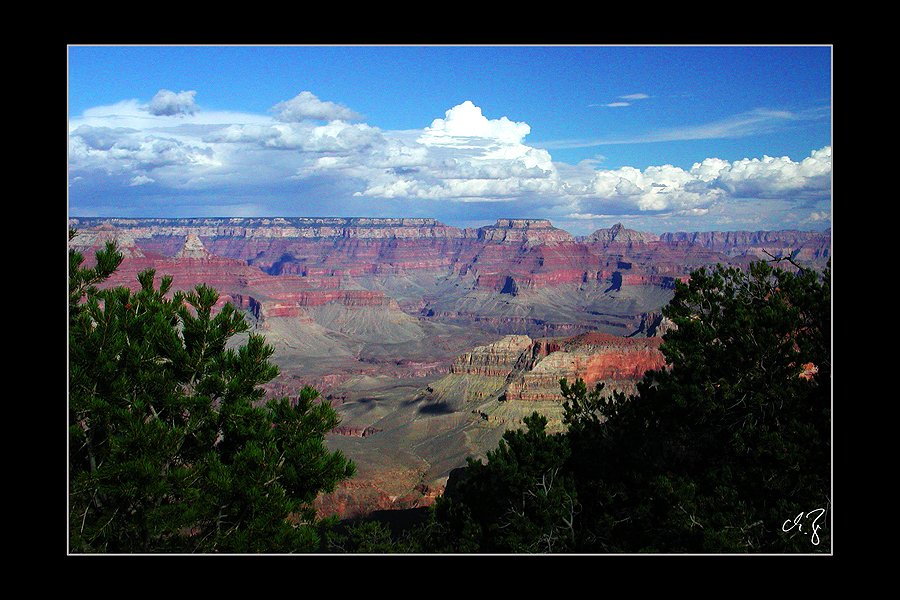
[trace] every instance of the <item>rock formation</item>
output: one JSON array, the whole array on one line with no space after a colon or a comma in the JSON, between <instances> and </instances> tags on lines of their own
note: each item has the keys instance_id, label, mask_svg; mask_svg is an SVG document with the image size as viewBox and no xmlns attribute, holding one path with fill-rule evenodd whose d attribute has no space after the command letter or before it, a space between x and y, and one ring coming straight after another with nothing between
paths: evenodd
<instances>
[{"instance_id":1,"label":"rock formation","mask_svg":"<svg viewBox=\"0 0 900 600\"><path fill-rule=\"evenodd\" d=\"M830 256L831 248L831 228L822 232L789 230L775 231L687 232L667 233L660 236L660 240L670 245L686 244L706 248L730 257L747 257L751 260L767 259L773 256L790 256L798 262L821 266L825 264Z\"/></svg>"},{"instance_id":2,"label":"rock formation","mask_svg":"<svg viewBox=\"0 0 900 600\"><path fill-rule=\"evenodd\" d=\"M664 368L665 360L659 349L661 338L625 338L599 333L587 333L572 337L532 339L522 335L507 336L495 343L477 348L455 360L447 376L428 386L429 401L451 403L455 410L470 410L485 418L516 427L522 417L536 410L549 418L551 428L561 428L562 402L559 380L565 377L570 383L582 378L591 389L601 382L607 395L615 390L631 395L646 371Z\"/></svg>"},{"instance_id":3,"label":"rock formation","mask_svg":"<svg viewBox=\"0 0 900 600\"><path fill-rule=\"evenodd\" d=\"M80 229L78 247L96 246L97 239L116 235L128 252L140 252L148 256L186 258L206 250L210 255L238 260L271 275L293 275L336 288L334 280L369 289L380 289L405 306L416 306L435 315L447 314L448 299L464 300L468 292L486 291L511 297L554 289L597 288L615 290L625 286L671 287L676 279L685 279L694 268L722 263L745 264L750 260L789 253L798 261L821 267L830 255L830 232L725 232L653 234L626 229L622 224L603 229L580 241L545 220L499 219L494 225L473 229L457 229L430 219L358 219L320 218L225 219L197 218L193 219L71 219L69 224Z\"/></svg>"},{"instance_id":4,"label":"rock formation","mask_svg":"<svg viewBox=\"0 0 900 600\"><path fill-rule=\"evenodd\" d=\"M532 246L540 244L574 242L575 238L566 231L553 227L550 221L542 219L499 219L495 225L478 229L478 237L479 241L510 243Z\"/></svg>"},{"instance_id":5,"label":"rock formation","mask_svg":"<svg viewBox=\"0 0 900 600\"><path fill-rule=\"evenodd\" d=\"M678 280L686 280L693 269L723 263L743 266L756 258L788 254L797 261L821 268L830 255L830 232L729 232L653 234L628 230L621 223L580 240L545 220L505 219L478 229L458 229L431 219L293 218L96 219L72 218L69 224L79 232L69 246L83 252L90 266L94 251L113 239L126 256L120 268L104 285L137 286L137 273L149 268L174 277L174 289L189 290L204 282L245 313L251 328L265 335L282 375L266 387L273 394L290 396L310 384L335 406L344 421L326 440L331 448L341 449L361 467L357 476L317 502L321 514L356 516L375 510L421 506L434 501L452 470L493 448L506 428L521 426L521 418L536 410L547 415L552 427L561 427L560 377L630 392L645 371L663 366L659 343L667 325L660 314Z\"/></svg>"},{"instance_id":6,"label":"rock formation","mask_svg":"<svg viewBox=\"0 0 900 600\"><path fill-rule=\"evenodd\" d=\"M565 377L570 383L581 378L591 388L602 382L607 392L615 390L634 394L634 386L643 376L646 371L664 368L664 358L659 350L660 338L625 338L599 333L587 333L572 338L550 341L547 348L538 353L539 359L508 382L505 399L509 402L562 401L559 380Z\"/></svg>"},{"instance_id":7,"label":"rock formation","mask_svg":"<svg viewBox=\"0 0 900 600\"><path fill-rule=\"evenodd\" d=\"M659 241L660 237L655 234L626 229L620 222L608 229L602 229L595 232L586 239L586 243L590 245L598 244L604 247L608 247L614 244L628 245L641 244L645 244Z\"/></svg>"}]
</instances>

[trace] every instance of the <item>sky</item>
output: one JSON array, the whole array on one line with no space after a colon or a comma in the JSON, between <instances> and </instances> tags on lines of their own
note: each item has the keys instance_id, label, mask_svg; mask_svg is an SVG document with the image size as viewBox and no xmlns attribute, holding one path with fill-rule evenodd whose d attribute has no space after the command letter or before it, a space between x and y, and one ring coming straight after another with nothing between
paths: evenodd
<instances>
[{"instance_id":1,"label":"sky","mask_svg":"<svg viewBox=\"0 0 900 600\"><path fill-rule=\"evenodd\" d=\"M620 223L638 231L822 230L832 225L832 48L828 46L769 46L68 46L68 140L68 214L72 217L429 217L460 228L488 225L501 218L543 218L577 236Z\"/></svg>"}]
</instances>

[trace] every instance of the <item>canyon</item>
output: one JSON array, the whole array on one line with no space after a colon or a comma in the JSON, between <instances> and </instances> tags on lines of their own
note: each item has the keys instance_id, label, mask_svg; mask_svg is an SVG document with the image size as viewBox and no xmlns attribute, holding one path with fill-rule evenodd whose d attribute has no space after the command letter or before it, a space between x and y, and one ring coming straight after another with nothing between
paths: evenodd
<instances>
[{"instance_id":1,"label":"canyon","mask_svg":"<svg viewBox=\"0 0 900 600\"><path fill-rule=\"evenodd\" d=\"M659 346L668 325L661 312L674 293L675 282L687 280L694 269L719 263L745 267L754 260L785 256L804 266L822 268L831 255L831 231L687 232L656 234L631 230L620 224L578 238L544 220L503 219L481 228L455 228L431 219L330 218L201 218L141 219L70 217L68 226L78 232L68 245L84 254L90 266L95 250L114 240L126 259L104 286L137 286L137 273L149 268L173 277L173 288L187 291L202 282L218 290L221 300L242 310L253 332L261 333L272 347L280 375L266 386L271 395L290 396L310 384L339 412L342 421L325 442L357 463L357 475L316 501L321 515L351 518L379 511L427 506L443 491L453 471L494 448L505 430L521 426L521 418L536 410L547 417L550 429L563 427L559 379L563 377L630 393L645 371L666 367ZM231 341L242 344L244 333Z\"/></svg>"}]
</instances>

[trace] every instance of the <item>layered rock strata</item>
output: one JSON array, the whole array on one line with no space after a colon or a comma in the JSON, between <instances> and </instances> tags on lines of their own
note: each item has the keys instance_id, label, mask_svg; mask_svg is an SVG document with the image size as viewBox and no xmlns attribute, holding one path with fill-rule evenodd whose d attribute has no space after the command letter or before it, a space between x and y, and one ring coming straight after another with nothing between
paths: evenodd
<instances>
[{"instance_id":1,"label":"layered rock strata","mask_svg":"<svg viewBox=\"0 0 900 600\"><path fill-rule=\"evenodd\" d=\"M560 379L565 378L571 383L580 378L592 389L602 383L606 394L617 391L633 395L637 384L647 371L665 368L665 360L660 350L661 338L625 338L599 333L586 333L574 337L533 339L522 335L507 336L495 343L477 348L454 361L449 374L427 388L432 402L451 402L456 410L471 410L486 420L502 423L508 426L519 426L522 417L535 411L545 414L553 428L561 427L563 397L560 388Z\"/></svg>"},{"instance_id":2,"label":"layered rock strata","mask_svg":"<svg viewBox=\"0 0 900 600\"><path fill-rule=\"evenodd\" d=\"M747 257L753 260L766 259L776 256L791 256L794 260L811 264L823 265L831 255L831 228L822 232L789 230L773 231L739 231L685 232L667 233L660 236L660 240L672 246L683 245L697 246L721 253L729 257Z\"/></svg>"},{"instance_id":3,"label":"layered rock strata","mask_svg":"<svg viewBox=\"0 0 900 600\"><path fill-rule=\"evenodd\" d=\"M560 341L550 341L547 348L538 353L539 359L507 383L505 401L562 401L559 380L565 377L570 383L582 378L590 389L602 382L607 392L616 390L631 394L635 392L635 385L647 371L664 368L664 358L659 350L661 338L623 338L605 334L589 333Z\"/></svg>"},{"instance_id":4,"label":"layered rock strata","mask_svg":"<svg viewBox=\"0 0 900 600\"><path fill-rule=\"evenodd\" d=\"M830 254L830 232L722 232L653 234L626 229L621 223L596 232L581 241L545 220L499 219L494 225L473 229L458 229L431 219L349 219L327 218L220 219L75 219L69 224L81 231L77 244L90 247L116 230L130 251L171 257L182 250L186 236L199 240L212 255L241 260L270 274L323 278L334 277L367 280L421 274L449 277L478 289L514 295L542 288L594 285L671 285L674 280L687 277L694 267L761 258L771 254L791 253L795 259L823 264Z\"/></svg>"},{"instance_id":5,"label":"layered rock strata","mask_svg":"<svg viewBox=\"0 0 900 600\"><path fill-rule=\"evenodd\" d=\"M579 240L543 219L500 219L494 225L473 229L458 229L431 219L306 218L76 219L69 223L80 230L75 247L95 247L103 240L116 237L129 256L131 270L167 257L182 262L159 264L185 278L183 264L193 253L207 251L205 282L254 298L258 307L270 302L271 314L301 316L303 305L331 301L318 292L366 289L394 299L402 311L431 321L476 327L499 334L520 333L534 337L594 331L630 336L669 300L676 281L685 281L696 268L721 263L745 266L750 260L790 254L795 260L821 266L830 254L830 232L725 232L653 234L631 230L620 223ZM243 266L213 265L214 260L242 260ZM331 296L337 303L353 301L348 294ZM184 250L188 237L195 249Z\"/></svg>"},{"instance_id":6,"label":"layered rock strata","mask_svg":"<svg viewBox=\"0 0 900 600\"><path fill-rule=\"evenodd\" d=\"M631 390L644 371L662 366L658 338L667 327L659 311L669 301L675 281L687 279L694 268L722 263L739 264L780 251L821 266L830 254L830 233L766 232L730 234L645 234L616 225L580 240L542 220L500 220L491 226L468 230L450 227L431 219L208 219L71 219L79 234L70 246L83 251L90 265L94 250L114 239L127 258L106 285L137 285L136 274L148 267L175 278L175 289L188 289L205 282L239 308L276 349L275 358L284 376L267 387L279 396L290 395L306 384L318 388L346 419L329 439L351 453L365 467L359 476L319 502L322 509L345 517L383 508L407 508L431 502L449 471L494 446L504 428L521 426L521 418L536 410L547 415L552 427L561 426L560 378L605 384L607 389Z\"/></svg>"}]
</instances>

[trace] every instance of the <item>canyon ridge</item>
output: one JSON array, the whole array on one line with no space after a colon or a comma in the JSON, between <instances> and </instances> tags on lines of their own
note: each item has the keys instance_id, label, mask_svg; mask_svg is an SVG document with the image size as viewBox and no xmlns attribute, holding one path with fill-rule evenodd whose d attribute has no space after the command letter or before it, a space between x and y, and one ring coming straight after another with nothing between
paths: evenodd
<instances>
[{"instance_id":1,"label":"canyon ridge","mask_svg":"<svg viewBox=\"0 0 900 600\"><path fill-rule=\"evenodd\" d=\"M590 387L603 381L606 390L632 391L645 371L665 366L659 347L667 325L660 311L673 296L675 281L688 279L692 270L719 263L743 267L756 260L787 256L801 266L822 269L831 255L831 230L646 233L618 225L578 238L544 220L502 219L490 226L460 229L429 219L327 218L78 218L69 218L69 227L78 232L68 245L83 253L89 266L97 249L114 240L126 259L104 286L138 287L137 273L149 268L174 278L174 289L188 290L204 282L244 313L249 325L273 346L280 375L266 387L270 395L295 396L304 385L312 385L339 413L343 422L326 439L327 447L340 450L357 464L357 475L317 501L320 515L352 518L378 511L428 506L445 488L453 471L496 447L505 429L521 427L521 418L536 411L547 416L550 429L563 426L559 378L583 378Z\"/></svg>"}]
</instances>

